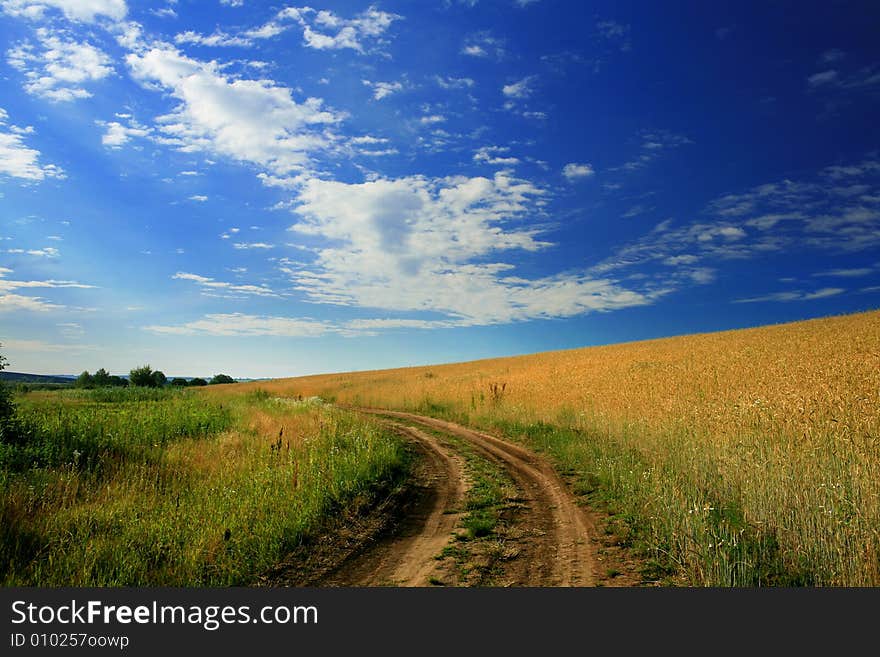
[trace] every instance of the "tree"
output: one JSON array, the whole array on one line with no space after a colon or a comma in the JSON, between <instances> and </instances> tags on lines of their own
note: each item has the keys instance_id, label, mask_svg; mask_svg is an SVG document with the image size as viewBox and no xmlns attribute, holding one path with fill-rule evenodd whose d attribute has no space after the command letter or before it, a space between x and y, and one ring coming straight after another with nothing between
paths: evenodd
<instances>
[{"instance_id":1,"label":"tree","mask_svg":"<svg viewBox=\"0 0 880 657\"><path fill-rule=\"evenodd\" d=\"M115 387L126 387L129 385L128 381L124 378L120 376L116 375L112 375L109 380L109 385Z\"/></svg>"},{"instance_id":2,"label":"tree","mask_svg":"<svg viewBox=\"0 0 880 657\"><path fill-rule=\"evenodd\" d=\"M12 395L12 390L0 379L0 442L4 442L7 438L11 438L15 432L15 406ZM4 370L8 363L7 359L0 353L0 371Z\"/></svg>"},{"instance_id":3,"label":"tree","mask_svg":"<svg viewBox=\"0 0 880 657\"><path fill-rule=\"evenodd\" d=\"M110 385L111 379L110 374L103 368L99 368L95 373L92 378L93 383L95 387L106 387Z\"/></svg>"},{"instance_id":4,"label":"tree","mask_svg":"<svg viewBox=\"0 0 880 657\"><path fill-rule=\"evenodd\" d=\"M153 387L164 387L167 381L167 376L161 371L157 370L152 373L153 383Z\"/></svg>"},{"instance_id":5,"label":"tree","mask_svg":"<svg viewBox=\"0 0 880 657\"><path fill-rule=\"evenodd\" d=\"M205 379L198 377L197 377L190 380L188 385L191 386L204 386L208 385L207 381Z\"/></svg>"},{"instance_id":6,"label":"tree","mask_svg":"<svg viewBox=\"0 0 880 657\"><path fill-rule=\"evenodd\" d=\"M217 374L211 379L210 383L211 385L222 384L234 383L235 381L233 378L225 374Z\"/></svg>"},{"instance_id":7,"label":"tree","mask_svg":"<svg viewBox=\"0 0 880 657\"><path fill-rule=\"evenodd\" d=\"M178 387L183 387L188 385L187 380L180 377L176 377L171 380L170 385Z\"/></svg>"},{"instance_id":8,"label":"tree","mask_svg":"<svg viewBox=\"0 0 880 657\"><path fill-rule=\"evenodd\" d=\"M150 365L148 364L132 369L130 372L129 380L131 385L142 387L155 387L156 384L153 375L153 371Z\"/></svg>"},{"instance_id":9,"label":"tree","mask_svg":"<svg viewBox=\"0 0 880 657\"><path fill-rule=\"evenodd\" d=\"M77 378L74 385L78 388L90 388L94 387L94 381L92 375L86 370L81 373Z\"/></svg>"}]
</instances>

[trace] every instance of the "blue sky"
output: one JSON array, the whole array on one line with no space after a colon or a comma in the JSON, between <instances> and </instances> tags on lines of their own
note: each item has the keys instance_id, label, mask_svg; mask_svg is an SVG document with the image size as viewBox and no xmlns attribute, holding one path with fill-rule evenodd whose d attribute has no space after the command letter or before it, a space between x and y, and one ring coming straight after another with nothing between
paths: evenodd
<instances>
[{"instance_id":1,"label":"blue sky","mask_svg":"<svg viewBox=\"0 0 880 657\"><path fill-rule=\"evenodd\" d=\"M171 375L277 376L454 361L781 322L880 307L880 10L875 3L741 3L565 2L561 0L425 0L312 2L309 6L230 0L141 3L122 0L0 0L0 341L14 371L58 373L105 367L116 373L147 362Z\"/></svg>"}]
</instances>

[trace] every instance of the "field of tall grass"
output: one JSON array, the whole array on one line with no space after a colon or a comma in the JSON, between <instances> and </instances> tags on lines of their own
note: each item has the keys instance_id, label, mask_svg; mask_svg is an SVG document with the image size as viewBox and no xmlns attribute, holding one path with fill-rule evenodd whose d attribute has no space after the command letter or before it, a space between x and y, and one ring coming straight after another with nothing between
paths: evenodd
<instances>
[{"instance_id":1,"label":"field of tall grass","mask_svg":"<svg viewBox=\"0 0 880 657\"><path fill-rule=\"evenodd\" d=\"M343 404L411 410L453 419L507 435L548 453L563 473L571 475L576 489L611 511L625 525L659 577L670 576L691 585L740 586L775 585L880 586L880 311L772 326L448 365L285 379L259 384L275 395L320 395Z\"/></svg>"},{"instance_id":2,"label":"field of tall grass","mask_svg":"<svg viewBox=\"0 0 880 657\"><path fill-rule=\"evenodd\" d=\"M3 585L72 586L198 586L247 584L279 562L286 553L317 530L332 511L368 497L397 480L407 465L401 441L375 422L313 400L281 400L257 390L244 395L211 394L210 398L191 391L128 388L84 391L33 392L17 397L17 435L0 443L0 579Z\"/></svg>"}]
</instances>

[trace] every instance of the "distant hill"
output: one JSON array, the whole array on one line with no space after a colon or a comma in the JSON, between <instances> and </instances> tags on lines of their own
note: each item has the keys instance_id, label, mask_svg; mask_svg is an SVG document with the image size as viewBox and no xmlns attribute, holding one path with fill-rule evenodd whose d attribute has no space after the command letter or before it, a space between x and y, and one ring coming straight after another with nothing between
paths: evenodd
<instances>
[{"instance_id":1,"label":"distant hill","mask_svg":"<svg viewBox=\"0 0 880 657\"><path fill-rule=\"evenodd\" d=\"M55 376L51 375L44 375L2 371L0 374L0 380L15 383L71 383L75 380L75 376L59 375Z\"/></svg>"}]
</instances>

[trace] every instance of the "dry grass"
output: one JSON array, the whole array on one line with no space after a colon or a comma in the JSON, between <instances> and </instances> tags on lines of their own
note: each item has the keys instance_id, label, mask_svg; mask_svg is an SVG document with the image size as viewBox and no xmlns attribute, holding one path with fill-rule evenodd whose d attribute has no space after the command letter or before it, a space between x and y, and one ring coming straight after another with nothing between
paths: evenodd
<instances>
[{"instance_id":1,"label":"dry grass","mask_svg":"<svg viewBox=\"0 0 880 657\"><path fill-rule=\"evenodd\" d=\"M565 469L574 470L589 487L597 483L609 500L630 518L655 555L695 584L759 584L880 585L880 311L766 327L448 365L275 380L258 384L275 395L319 395L342 403L434 412L523 435L536 446L548 450ZM561 431L535 431L542 422Z\"/></svg>"}]
</instances>

